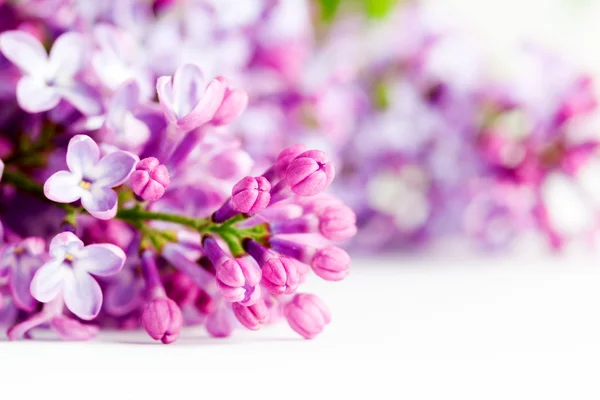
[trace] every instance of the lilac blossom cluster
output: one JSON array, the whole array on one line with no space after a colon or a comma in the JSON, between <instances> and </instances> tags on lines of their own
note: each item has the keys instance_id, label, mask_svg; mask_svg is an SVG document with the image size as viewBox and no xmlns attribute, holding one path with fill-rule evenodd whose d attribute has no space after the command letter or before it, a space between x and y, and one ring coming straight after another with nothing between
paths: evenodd
<instances>
[{"instance_id":1,"label":"lilac blossom cluster","mask_svg":"<svg viewBox=\"0 0 600 400\"><path fill-rule=\"evenodd\" d=\"M152 338L169 344L177 339L184 325L203 325L212 336L227 337L238 327L254 330L284 318L299 335L311 340L330 322L330 311L316 295L298 292L310 271L326 281L339 281L347 276L352 259L338 244L356 235L356 214L333 194L325 193L336 173L328 153L301 145L284 146L278 134L267 152L250 151L258 142L239 133L240 127L262 126L243 118L254 106L252 83L264 88L270 82L291 80L300 65L291 65L287 52L305 54L304 27L281 26L287 14L303 1L247 1L243 13L230 12L242 3L231 1L129 1L30 0L0 5L0 77L0 177L0 325L6 326L9 339L31 338L34 329L48 327L65 340L88 340L102 328L133 329L143 327Z\"/></svg>"}]
</instances>

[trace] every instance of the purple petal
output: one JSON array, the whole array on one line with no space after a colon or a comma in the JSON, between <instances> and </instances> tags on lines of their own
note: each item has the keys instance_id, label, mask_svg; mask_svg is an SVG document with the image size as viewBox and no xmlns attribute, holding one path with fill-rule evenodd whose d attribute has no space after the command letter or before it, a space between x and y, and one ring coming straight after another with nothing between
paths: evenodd
<instances>
[{"instance_id":1,"label":"purple petal","mask_svg":"<svg viewBox=\"0 0 600 400\"><path fill-rule=\"evenodd\" d=\"M3 174L5 166L4 162L1 159L0 162L0 181L1 181Z\"/></svg>"},{"instance_id":2,"label":"purple petal","mask_svg":"<svg viewBox=\"0 0 600 400\"><path fill-rule=\"evenodd\" d=\"M90 171L89 177L94 180L94 186L103 187L114 187L120 185L128 179L139 159L138 157L131 153L122 151L116 151L104 157L96 164L91 172Z\"/></svg>"},{"instance_id":3,"label":"purple petal","mask_svg":"<svg viewBox=\"0 0 600 400\"><path fill-rule=\"evenodd\" d=\"M171 77L167 76L163 76L158 78L156 87L159 101L162 110L165 116L169 123L175 125L178 118L174 108L173 101L173 94L172 81Z\"/></svg>"},{"instance_id":4,"label":"purple petal","mask_svg":"<svg viewBox=\"0 0 600 400\"><path fill-rule=\"evenodd\" d=\"M106 119L108 124L114 129L123 126L126 115L135 109L139 104L140 93L139 86L136 81L130 80L123 84L117 91L110 102Z\"/></svg>"},{"instance_id":5,"label":"purple petal","mask_svg":"<svg viewBox=\"0 0 600 400\"><path fill-rule=\"evenodd\" d=\"M179 120L178 125L184 130L190 130L199 127L212 119L222 102L225 94L226 88L224 84L217 79L213 79L209 84L200 99L191 112Z\"/></svg>"},{"instance_id":6,"label":"purple petal","mask_svg":"<svg viewBox=\"0 0 600 400\"><path fill-rule=\"evenodd\" d=\"M61 35L54 43L49 56L50 70L59 84L69 82L79 71L82 68L84 60L84 42L82 37L79 33L73 32L69 32Z\"/></svg>"},{"instance_id":7,"label":"purple petal","mask_svg":"<svg viewBox=\"0 0 600 400\"><path fill-rule=\"evenodd\" d=\"M48 60L46 52L42 44L32 35L22 31L8 31L0 35L0 50L10 61L29 74L40 77L46 73L48 66Z\"/></svg>"},{"instance_id":8,"label":"purple petal","mask_svg":"<svg viewBox=\"0 0 600 400\"><path fill-rule=\"evenodd\" d=\"M28 237L22 241L20 245L31 255L38 256L44 252L46 247L46 243L44 239L39 237Z\"/></svg>"},{"instance_id":9,"label":"purple petal","mask_svg":"<svg viewBox=\"0 0 600 400\"><path fill-rule=\"evenodd\" d=\"M13 300L16 306L24 311L31 312L35 310L37 302L33 297L30 291L31 282L36 269L42 265L41 259L27 254L23 254L19 258L18 266L12 270L10 284L11 292L13 296Z\"/></svg>"},{"instance_id":10,"label":"purple petal","mask_svg":"<svg viewBox=\"0 0 600 400\"><path fill-rule=\"evenodd\" d=\"M123 316L130 313L140 306L144 303L143 290L143 284L140 280L135 278L132 270L124 270L118 276L118 281L110 285L106 290L106 298L103 306L105 311L111 315L117 317Z\"/></svg>"},{"instance_id":11,"label":"purple petal","mask_svg":"<svg viewBox=\"0 0 600 400\"><path fill-rule=\"evenodd\" d=\"M59 104L61 97L57 90L53 87L48 86L41 78L30 76L24 76L18 81L16 93L19 106L24 110L30 113L36 113L51 110Z\"/></svg>"},{"instance_id":12,"label":"purple petal","mask_svg":"<svg viewBox=\"0 0 600 400\"><path fill-rule=\"evenodd\" d=\"M60 95L75 108L85 115L97 115L103 110L99 100L99 95L95 89L83 83L76 82L74 85L66 87L58 87L57 90Z\"/></svg>"},{"instance_id":13,"label":"purple petal","mask_svg":"<svg viewBox=\"0 0 600 400\"><path fill-rule=\"evenodd\" d=\"M41 302L46 303L54 299L61 291L63 284L63 280L67 271L63 266L62 260L53 260L43 265L35 274L31 282L30 291L34 298Z\"/></svg>"},{"instance_id":14,"label":"purple petal","mask_svg":"<svg viewBox=\"0 0 600 400\"><path fill-rule=\"evenodd\" d=\"M89 340L95 337L99 330L98 326L82 324L77 320L61 315L52 319L50 323L50 328L57 333L62 340L81 341Z\"/></svg>"},{"instance_id":15,"label":"purple petal","mask_svg":"<svg viewBox=\"0 0 600 400\"><path fill-rule=\"evenodd\" d=\"M81 178L91 171L94 166L98 161L100 157L100 151L95 141L86 135L76 135L70 140L67 151L67 164L71 172L72 172Z\"/></svg>"},{"instance_id":16,"label":"purple petal","mask_svg":"<svg viewBox=\"0 0 600 400\"><path fill-rule=\"evenodd\" d=\"M75 250L77 252L84 247L83 242L74 234L70 232L63 232L56 235L51 241L49 246L49 250L52 257L56 259L64 256L67 249L71 251Z\"/></svg>"},{"instance_id":17,"label":"purple petal","mask_svg":"<svg viewBox=\"0 0 600 400\"><path fill-rule=\"evenodd\" d=\"M80 268L92 274L99 276L108 276L113 275L119 272L123 266L126 258L125 254L121 248L111 244L91 244L93 245L86 246L78 255L75 266L76 268Z\"/></svg>"},{"instance_id":18,"label":"purple petal","mask_svg":"<svg viewBox=\"0 0 600 400\"><path fill-rule=\"evenodd\" d=\"M118 200L116 192L109 188L92 185L91 190L82 196L81 201L84 208L93 216L99 219L106 220L114 218L117 211L117 204Z\"/></svg>"},{"instance_id":19,"label":"purple petal","mask_svg":"<svg viewBox=\"0 0 600 400\"><path fill-rule=\"evenodd\" d=\"M84 270L75 268L69 271L71 273L65 274L64 289L63 293L65 304L72 313L84 320L91 320L97 316L101 308L103 297L100 286L92 276Z\"/></svg>"},{"instance_id":20,"label":"purple petal","mask_svg":"<svg viewBox=\"0 0 600 400\"><path fill-rule=\"evenodd\" d=\"M81 176L67 171L58 171L47 179L44 185L44 193L47 198L53 201L63 203L70 203L80 199L85 192L85 190L80 186L81 180Z\"/></svg>"}]
</instances>

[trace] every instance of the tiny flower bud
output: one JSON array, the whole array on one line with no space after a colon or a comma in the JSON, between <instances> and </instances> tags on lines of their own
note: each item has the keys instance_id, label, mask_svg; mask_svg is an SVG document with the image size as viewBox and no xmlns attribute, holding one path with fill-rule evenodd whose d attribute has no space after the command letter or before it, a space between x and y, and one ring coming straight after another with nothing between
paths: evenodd
<instances>
[{"instance_id":1,"label":"tiny flower bud","mask_svg":"<svg viewBox=\"0 0 600 400\"><path fill-rule=\"evenodd\" d=\"M271 250L265 248L254 240L248 240L245 244L245 249L257 262L261 268L263 285L271 292L275 294L292 294L297 288L300 281L300 276L298 270L297 261L279 254Z\"/></svg>"},{"instance_id":2,"label":"tiny flower bud","mask_svg":"<svg viewBox=\"0 0 600 400\"><path fill-rule=\"evenodd\" d=\"M152 338L156 340L160 340L166 344L174 342L178 337L183 325L183 317L180 309L175 302L165 297L159 297L147 302L142 313L141 322L145 329Z\"/></svg>"},{"instance_id":3,"label":"tiny flower bud","mask_svg":"<svg viewBox=\"0 0 600 400\"><path fill-rule=\"evenodd\" d=\"M311 266L314 272L320 277L329 281L339 281L348 276L351 259L347 252L335 246L329 246L318 250L312 258Z\"/></svg>"},{"instance_id":4,"label":"tiny flower bud","mask_svg":"<svg viewBox=\"0 0 600 400\"><path fill-rule=\"evenodd\" d=\"M334 206L328 206L319 216L319 232L326 238L335 241L342 241L350 238L355 235L357 231L356 224L356 215L349 207L345 206L338 207Z\"/></svg>"},{"instance_id":5,"label":"tiny flower bud","mask_svg":"<svg viewBox=\"0 0 600 400\"><path fill-rule=\"evenodd\" d=\"M335 171L333 165L328 161L327 154L321 151L315 150L309 150L296 157L289 165L286 171L286 180L292 191L298 195L303 196L313 196L321 192L327 188L332 181L335 175Z\"/></svg>"},{"instance_id":6,"label":"tiny flower bud","mask_svg":"<svg viewBox=\"0 0 600 400\"><path fill-rule=\"evenodd\" d=\"M240 323L250 330L258 330L263 323L267 321L269 315L269 311L264 300L260 299L258 302L251 306L244 306L238 303L233 303L232 307L234 314Z\"/></svg>"},{"instance_id":7,"label":"tiny flower bud","mask_svg":"<svg viewBox=\"0 0 600 400\"><path fill-rule=\"evenodd\" d=\"M232 192L231 204L233 208L242 213L254 214L263 210L269 203L271 186L268 180L263 177L245 177L234 186Z\"/></svg>"},{"instance_id":8,"label":"tiny flower bud","mask_svg":"<svg viewBox=\"0 0 600 400\"><path fill-rule=\"evenodd\" d=\"M280 177L284 177L287 169L291 162L297 157L301 154L307 151L306 147L301 144L297 144L286 148L279 153L276 160L274 165L275 171Z\"/></svg>"},{"instance_id":9,"label":"tiny flower bud","mask_svg":"<svg viewBox=\"0 0 600 400\"><path fill-rule=\"evenodd\" d=\"M311 339L323 331L324 327L330 322L331 318L330 312L323 302L317 296L309 294L298 294L284 307L284 314L291 328L306 339Z\"/></svg>"},{"instance_id":10,"label":"tiny flower bud","mask_svg":"<svg viewBox=\"0 0 600 400\"><path fill-rule=\"evenodd\" d=\"M134 192L144 200L149 201L155 201L159 199L164 195L166 188L170 182L170 177L167 169L165 165L160 164L159 160L153 157L149 157L140 161L136 166L135 170L130 177L130 184Z\"/></svg>"}]
</instances>

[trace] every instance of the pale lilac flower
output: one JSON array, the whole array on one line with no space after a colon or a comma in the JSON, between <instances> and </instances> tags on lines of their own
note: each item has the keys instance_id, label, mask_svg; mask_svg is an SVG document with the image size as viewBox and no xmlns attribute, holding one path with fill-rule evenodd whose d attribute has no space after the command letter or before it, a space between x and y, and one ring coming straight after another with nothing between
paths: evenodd
<instances>
[{"instance_id":1,"label":"pale lilac flower","mask_svg":"<svg viewBox=\"0 0 600 400\"><path fill-rule=\"evenodd\" d=\"M102 158L97 144L89 137L85 135L77 135L69 142L66 159L69 171L58 171L47 180L44 186L44 194L51 200L62 203L70 203L81 199L82 206L93 216L100 219L112 219L117 213L117 193L111 189L126 181L133 170L138 160L133 154L122 151L116 151Z\"/></svg>"},{"instance_id":2,"label":"pale lilac flower","mask_svg":"<svg viewBox=\"0 0 600 400\"><path fill-rule=\"evenodd\" d=\"M91 89L75 78L84 65L84 41L80 34L73 32L68 32L57 38L48 56L43 46L33 35L20 31L8 31L0 34L0 51L13 63L21 69L24 74L17 84L16 94L19 105L27 112L34 113L51 110L58 105L63 98L84 114L91 115L98 114L101 110L99 102Z\"/></svg>"},{"instance_id":3,"label":"pale lilac flower","mask_svg":"<svg viewBox=\"0 0 600 400\"><path fill-rule=\"evenodd\" d=\"M50 244L50 252L51 260L45 264L36 272L31 283L31 295L40 302L47 303L62 295L67 308L81 319L90 320L97 316L101 308L103 297L100 287L92 275L101 276L110 276L119 272L125 263L125 253L118 247L111 244L95 244L84 246L83 242L73 234L69 232L59 234L53 238Z\"/></svg>"},{"instance_id":4,"label":"pale lilac flower","mask_svg":"<svg viewBox=\"0 0 600 400\"><path fill-rule=\"evenodd\" d=\"M133 37L127 32L118 28L105 24L100 24L95 27L93 32L94 38L98 48L94 53L91 59L91 63L97 76L104 85L111 90L115 91L124 83L131 80L135 80L139 85L142 98L147 99L153 95L152 80L152 76L145 65L144 58L140 48Z\"/></svg>"},{"instance_id":5,"label":"pale lilac flower","mask_svg":"<svg viewBox=\"0 0 600 400\"><path fill-rule=\"evenodd\" d=\"M29 289L34 272L44 263L43 257L45 249L45 243L43 239L38 237L30 237L13 244L9 244L5 246L0 256L0 278L4 276L8 276L10 289L15 304L18 308L29 312L34 311L37 303L31 294Z\"/></svg>"},{"instance_id":6,"label":"pale lilac flower","mask_svg":"<svg viewBox=\"0 0 600 400\"><path fill-rule=\"evenodd\" d=\"M165 76L158 78L157 85L157 90L160 103L167 120L181 131L186 132L199 127L211 120L221 105L225 95L226 85L218 79L213 79L207 85L200 67L193 64L185 64L177 69L173 77Z\"/></svg>"}]
</instances>

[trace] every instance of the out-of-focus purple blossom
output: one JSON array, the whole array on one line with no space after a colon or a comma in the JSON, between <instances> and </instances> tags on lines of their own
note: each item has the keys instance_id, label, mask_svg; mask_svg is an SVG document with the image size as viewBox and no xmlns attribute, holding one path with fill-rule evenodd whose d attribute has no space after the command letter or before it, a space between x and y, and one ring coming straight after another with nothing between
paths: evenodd
<instances>
[{"instance_id":1,"label":"out-of-focus purple blossom","mask_svg":"<svg viewBox=\"0 0 600 400\"><path fill-rule=\"evenodd\" d=\"M17 84L16 93L19 104L25 111L35 113L49 110L57 106L62 98L85 114L92 115L100 113L100 105L93 91L75 78L84 65L85 50L83 37L79 34L74 32L69 32L62 35L56 40L48 56L43 46L35 37L27 33L19 31L7 31L0 36L0 51L12 62L21 69L24 75Z\"/></svg>"}]
</instances>

